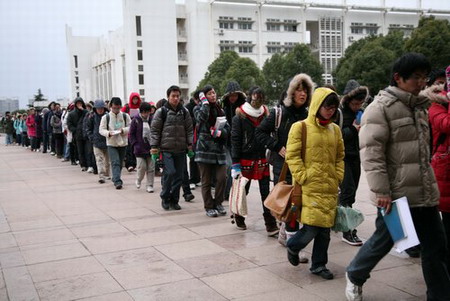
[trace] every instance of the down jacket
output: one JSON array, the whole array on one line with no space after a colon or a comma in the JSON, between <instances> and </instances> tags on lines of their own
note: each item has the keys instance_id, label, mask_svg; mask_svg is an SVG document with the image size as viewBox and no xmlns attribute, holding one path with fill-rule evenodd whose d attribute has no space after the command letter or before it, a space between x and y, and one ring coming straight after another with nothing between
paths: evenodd
<instances>
[{"instance_id":1,"label":"down jacket","mask_svg":"<svg viewBox=\"0 0 450 301\"><path fill-rule=\"evenodd\" d=\"M105 111L101 116L97 113L95 107L94 110L94 114L88 119L87 124L87 135L89 140L93 145L95 147L104 150L108 149L107 148L106 137L100 134L100 128L101 120L104 115L109 113L105 109Z\"/></svg>"},{"instance_id":2,"label":"down jacket","mask_svg":"<svg viewBox=\"0 0 450 301\"><path fill-rule=\"evenodd\" d=\"M385 90L380 91L371 104L366 109L362 119L362 126L360 130L360 151L362 163L371 193L371 198L375 203L377 197L390 196L393 200L406 196L409 202L410 207L428 207L438 205L439 193L433 170L429 162L430 152L429 144L430 136L427 108L430 104L427 98L420 96L415 96L394 86L390 86Z\"/></svg>"},{"instance_id":3,"label":"down jacket","mask_svg":"<svg viewBox=\"0 0 450 301\"><path fill-rule=\"evenodd\" d=\"M450 111L449 100L446 95L442 95L443 86L433 86L422 92L430 99L432 103L429 109L429 118L432 131L432 138L433 142L431 148L433 152L431 164L434 170L440 192L439 209L444 212L450 213ZM438 140L441 135L446 139L442 141L441 140L438 147Z\"/></svg>"},{"instance_id":4,"label":"down jacket","mask_svg":"<svg viewBox=\"0 0 450 301\"><path fill-rule=\"evenodd\" d=\"M303 122L306 127L306 145L305 160L303 161L301 157L302 142L302 121L294 123L290 130L287 145L286 160L293 178L298 184L302 185L302 205L301 222L307 225L328 228L332 227L335 221L336 209L338 202L338 188L344 177L344 146L341 132L339 126L334 123L331 123L325 126L320 125L317 114L322 103L328 95L335 92L327 88L317 88L313 95L307 119Z\"/></svg>"},{"instance_id":5,"label":"down jacket","mask_svg":"<svg viewBox=\"0 0 450 301\"><path fill-rule=\"evenodd\" d=\"M188 146L191 146L193 141L193 129L192 120L188 111L183 106L180 102L175 110L167 101L163 107L159 108L154 115L151 124L151 135L150 144L152 149L158 149L163 152L182 153L187 151Z\"/></svg>"}]
</instances>

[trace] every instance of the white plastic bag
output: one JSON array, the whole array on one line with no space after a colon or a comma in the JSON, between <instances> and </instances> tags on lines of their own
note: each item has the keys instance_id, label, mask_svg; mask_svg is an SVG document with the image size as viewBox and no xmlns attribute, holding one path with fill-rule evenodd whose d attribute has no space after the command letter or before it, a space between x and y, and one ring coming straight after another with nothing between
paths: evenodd
<instances>
[{"instance_id":1,"label":"white plastic bag","mask_svg":"<svg viewBox=\"0 0 450 301\"><path fill-rule=\"evenodd\" d=\"M250 179L240 176L236 179L233 179L232 185L229 198L229 207L232 213L242 216L247 217L247 204L245 187L249 180Z\"/></svg>"}]
</instances>

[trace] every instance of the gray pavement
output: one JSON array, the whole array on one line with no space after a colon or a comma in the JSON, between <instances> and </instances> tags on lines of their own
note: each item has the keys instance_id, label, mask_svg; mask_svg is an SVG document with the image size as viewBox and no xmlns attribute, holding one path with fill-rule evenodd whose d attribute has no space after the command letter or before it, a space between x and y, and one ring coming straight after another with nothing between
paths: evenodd
<instances>
[{"instance_id":1,"label":"gray pavement","mask_svg":"<svg viewBox=\"0 0 450 301\"><path fill-rule=\"evenodd\" d=\"M241 231L231 224L229 216L214 218L205 217L199 188L193 191L196 198L192 203L180 202L182 211L164 211L159 204L160 178L156 178L155 194L145 193L145 186L138 191L134 185L135 173L123 172L124 190L116 191L111 183L97 184L97 176L80 171L79 166L72 166L47 154L35 153L17 146L4 146L1 136L0 157L0 300L209 300L284 300L344 300L345 268L359 249L341 242L339 234L332 233L328 266L335 274L335 280L328 281L310 274L308 265L291 266L287 261L285 249L274 239L266 236L262 215L262 210L256 183L249 194L249 216L246 222L249 230ZM392 251L376 268L364 288L364 300L425 300L425 287L421 270L420 261ZM366 219L359 229L360 238L367 239L374 229L375 210L368 200L367 185L363 175L355 206L365 214ZM311 245L305 251L311 254Z\"/></svg>"}]
</instances>

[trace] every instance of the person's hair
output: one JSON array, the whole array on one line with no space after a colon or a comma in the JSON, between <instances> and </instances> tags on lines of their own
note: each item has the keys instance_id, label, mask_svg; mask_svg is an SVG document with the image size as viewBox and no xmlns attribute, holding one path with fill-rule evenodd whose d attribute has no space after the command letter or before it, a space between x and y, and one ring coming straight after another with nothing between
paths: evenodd
<instances>
[{"instance_id":1,"label":"person's hair","mask_svg":"<svg viewBox=\"0 0 450 301\"><path fill-rule=\"evenodd\" d=\"M52 103L51 101L47 107L48 107L49 110L51 107L51 106L56 104L53 100Z\"/></svg>"},{"instance_id":2,"label":"person's hair","mask_svg":"<svg viewBox=\"0 0 450 301\"><path fill-rule=\"evenodd\" d=\"M54 106L58 106L56 105L61 106L61 104L60 103L56 103L55 101Z\"/></svg>"},{"instance_id":3,"label":"person's hair","mask_svg":"<svg viewBox=\"0 0 450 301\"><path fill-rule=\"evenodd\" d=\"M199 95L201 91L202 90L196 90L193 95L193 97L195 100L199 100Z\"/></svg>"},{"instance_id":4,"label":"person's hair","mask_svg":"<svg viewBox=\"0 0 450 301\"><path fill-rule=\"evenodd\" d=\"M6 111L5 114L5 115L9 115L10 113L10 111Z\"/></svg>"},{"instance_id":5,"label":"person's hair","mask_svg":"<svg viewBox=\"0 0 450 301\"><path fill-rule=\"evenodd\" d=\"M16 114L18 115L15 117L20 118L23 116L21 114Z\"/></svg>"},{"instance_id":6,"label":"person's hair","mask_svg":"<svg viewBox=\"0 0 450 301\"><path fill-rule=\"evenodd\" d=\"M414 72L419 71L423 71L428 74L431 70L431 65L429 61L423 54L410 52L412 53L407 53L403 55L395 61L393 65L392 70L390 85L393 86L398 86L394 78L394 74L397 73L402 79L406 80L410 78Z\"/></svg>"},{"instance_id":7,"label":"person's hair","mask_svg":"<svg viewBox=\"0 0 450 301\"><path fill-rule=\"evenodd\" d=\"M167 100L163 98L161 99L157 102L155 107L157 108L155 109L158 109L165 105L166 104L168 100Z\"/></svg>"},{"instance_id":8,"label":"person's hair","mask_svg":"<svg viewBox=\"0 0 450 301\"><path fill-rule=\"evenodd\" d=\"M327 107L335 106L337 109L339 106L339 98L336 93L330 93L324 100L322 103L321 108L322 106Z\"/></svg>"},{"instance_id":9,"label":"person's hair","mask_svg":"<svg viewBox=\"0 0 450 301\"><path fill-rule=\"evenodd\" d=\"M142 102L139 109L140 113L146 112L150 112L151 111L151 107L152 107L149 103L145 102Z\"/></svg>"},{"instance_id":10,"label":"person's hair","mask_svg":"<svg viewBox=\"0 0 450 301\"><path fill-rule=\"evenodd\" d=\"M120 98L118 97L112 97L110 102L110 106L115 105L117 105L122 106L122 102Z\"/></svg>"},{"instance_id":11,"label":"person's hair","mask_svg":"<svg viewBox=\"0 0 450 301\"><path fill-rule=\"evenodd\" d=\"M173 85L168 88L166 94L168 98L172 92L178 91L180 94L181 96L181 90L178 86L174 85Z\"/></svg>"},{"instance_id":12,"label":"person's hair","mask_svg":"<svg viewBox=\"0 0 450 301\"><path fill-rule=\"evenodd\" d=\"M436 80L436 79L441 77L445 79L446 78L446 74L444 69L435 69L431 71L429 75L429 79L427 83L427 85L428 87L433 85Z\"/></svg>"},{"instance_id":13,"label":"person's hair","mask_svg":"<svg viewBox=\"0 0 450 301\"><path fill-rule=\"evenodd\" d=\"M202 90L200 91L202 92L206 95L208 92L214 89L213 86L208 84L209 85L204 86Z\"/></svg>"},{"instance_id":14,"label":"person's hair","mask_svg":"<svg viewBox=\"0 0 450 301\"><path fill-rule=\"evenodd\" d=\"M252 101L252 95L254 94L258 94L262 100L263 102L265 99L265 94L262 88L258 86L253 86L255 87L251 87L249 90L247 98L247 101L250 102Z\"/></svg>"}]
</instances>

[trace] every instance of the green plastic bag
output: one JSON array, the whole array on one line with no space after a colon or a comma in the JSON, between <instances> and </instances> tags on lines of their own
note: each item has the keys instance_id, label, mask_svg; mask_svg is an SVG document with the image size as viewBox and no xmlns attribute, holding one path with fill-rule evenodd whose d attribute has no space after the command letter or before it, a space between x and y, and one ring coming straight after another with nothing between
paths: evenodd
<instances>
[{"instance_id":1,"label":"green plastic bag","mask_svg":"<svg viewBox=\"0 0 450 301\"><path fill-rule=\"evenodd\" d=\"M337 210L336 214L335 223L331 229L336 232L345 232L356 229L356 227L360 225L364 220L364 216L359 210L348 207L338 206L336 210Z\"/></svg>"}]
</instances>

